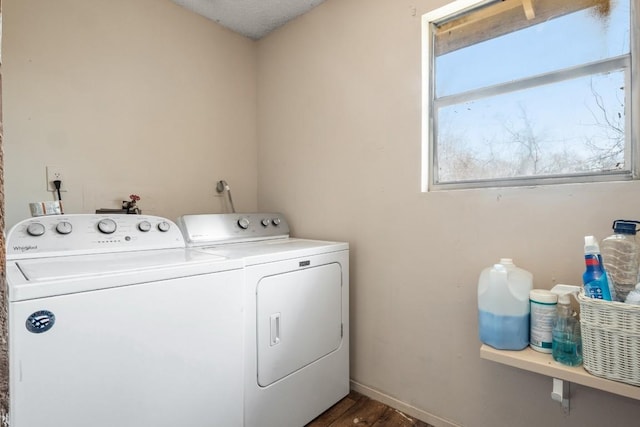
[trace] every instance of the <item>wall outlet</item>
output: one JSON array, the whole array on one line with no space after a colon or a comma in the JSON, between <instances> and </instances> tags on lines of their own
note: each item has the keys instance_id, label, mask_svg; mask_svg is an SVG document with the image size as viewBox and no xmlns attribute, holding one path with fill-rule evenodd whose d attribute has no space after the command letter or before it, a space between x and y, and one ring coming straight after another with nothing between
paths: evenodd
<instances>
[{"instance_id":1,"label":"wall outlet","mask_svg":"<svg viewBox=\"0 0 640 427\"><path fill-rule=\"evenodd\" d=\"M46 166L47 184L47 191L51 192L56 191L56 189L53 183L54 180L61 180L61 187L60 191L63 192L68 190L68 188L62 168L55 166Z\"/></svg>"}]
</instances>

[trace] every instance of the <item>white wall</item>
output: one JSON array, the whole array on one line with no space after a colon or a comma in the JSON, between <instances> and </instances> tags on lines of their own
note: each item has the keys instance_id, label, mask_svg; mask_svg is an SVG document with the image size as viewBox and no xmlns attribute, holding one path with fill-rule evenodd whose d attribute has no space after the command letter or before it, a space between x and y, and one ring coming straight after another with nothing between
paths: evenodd
<instances>
[{"instance_id":1,"label":"white wall","mask_svg":"<svg viewBox=\"0 0 640 427\"><path fill-rule=\"evenodd\" d=\"M640 414L640 402L573 384L570 416L565 417L559 405L550 399L552 379L480 359L477 332L477 282L480 271L503 257L513 257L516 263L534 273L535 288L550 288L556 283L580 284L583 267L583 235L594 234L600 238L609 234L613 218L640 218L640 182L443 192L424 194L420 192L421 127L421 78L420 15L446 4L445 0L330 0L259 42L258 57L259 210L282 210L292 222L294 235L344 240L351 243L351 321L352 345L351 374L354 381L428 414L435 425L438 417L466 426L523 426L556 425L574 426L637 425Z\"/></svg>"},{"instance_id":2,"label":"white wall","mask_svg":"<svg viewBox=\"0 0 640 427\"><path fill-rule=\"evenodd\" d=\"M68 191L62 194L67 213L92 212L97 208L116 208L133 193L141 196L140 206L144 213L174 218L183 213L220 212L228 208L223 197L216 197L215 184L220 178L229 181L237 210L255 211L257 200L256 94L256 43L232 32L167 0L4 0L3 5L3 82L6 223L8 227L29 216L28 202L54 200L54 195L46 190L46 165L58 166L63 170Z\"/></svg>"},{"instance_id":3,"label":"white wall","mask_svg":"<svg viewBox=\"0 0 640 427\"><path fill-rule=\"evenodd\" d=\"M536 287L547 288L558 282L579 283L582 270L582 240L585 233L605 237L614 218L640 218L640 182L447 192L420 193L420 15L447 2L443 0L330 0L256 44L164 0L3 0L3 87L6 217L8 227L28 215L27 202L53 199L45 190L45 165L63 166L69 190L64 196L68 212L91 212L98 207L114 207L131 193L140 194L143 211L173 218L185 212L224 211L223 198L213 198L215 181L224 178L230 183L238 210L277 210L289 215L295 235L349 241L351 245L352 378L358 383L410 405L423 414L470 426L568 426L637 425L640 402L573 385L570 416L564 417L559 406L550 400L551 379L480 359L477 334L476 285L480 270L506 255L534 273Z\"/></svg>"}]
</instances>

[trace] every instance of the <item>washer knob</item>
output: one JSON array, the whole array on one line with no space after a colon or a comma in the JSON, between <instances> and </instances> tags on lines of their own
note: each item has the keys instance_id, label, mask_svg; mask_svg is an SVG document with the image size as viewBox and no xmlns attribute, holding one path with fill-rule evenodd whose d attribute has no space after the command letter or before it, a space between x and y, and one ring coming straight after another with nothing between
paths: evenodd
<instances>
[{"instance_id":1,"label":"washer knob","mask_svg":"<svg viewBox=\"0 0 640 427\"><path fill-rule=\"evenodd\" d=\"M103 219L101 220L100 220L97 226L99 231L105 234L111 234L115 232L117 228L117 225L115 221L111 219Z\"/></svg>"},{"instance_id":2,"label":"washer knob","mask_svg":"<svg viewBox=\"0 0 640 427\"><path fill-rule=\"evenodd\" d=\"M150 231L151 227L151 223L148 221L141 221L138 225L137 227L139 231L144 232L146 232Z\"/></svg>"},{"instance_id":3,"label":"washer knob","mask_svg":"<svg viewBox=\"0 0 640 427\"><path fill-rule=\"evenodd\" d=\"M45 232L45 228L43 224L36 222L35 222L28 225L26 230L29 235L34 236L40 236L44 234Z\"/></svg>"},{"instance_id":4,"label":"washer knob","mask_svg":"<svg viewBox=\"0 0 640 427\"><path fill-rule=\"evenodd\" d=\"M280 225L281 221L282 220L278 217L274 218L273 217L272 221L271 221L274 226L276 226Z\"/></svg>"},{"instance_id":5,"label":"washer knob","mask_svg":"<svg viewBox=\"0 0 640 427\"><path fill-rule=\"evenodd\" d=\"M261 222L262 226L266 227L270 225L270 223L271 223L269 219L262 219Z\"/></svg>"},{"instance_id":6,"label":"washer knob","mask_svg":"<svg viewBox=\"0 0 640 427\"><path fill-rule=\"evenodd\" d=\"M168 222L164 221L163 221L159 223L158 223L157 227L159 231L164 232L165 232L169 231L170 227L170 225Z\"/></svg>"},{"instance_id":7,"label":"washer knob","mask_svg":"<svg viewBox=\"0 0 640 427\"><path fill-rule=\"evenodd\" d=\"M60 234L66 235L72 232L72 225L70 222L66 221L62 221L56 225L56 231Z\"/></svg>"},{"instance_id":8,"label":"washer knob","mask_svg":"<svg viewBox=\"0 0 640 427\"><path fill-rule=\"evenodd\" d=\"M237 221L237 223L240 228L245 230L248 229L248 228L250 224L250 220L244 216Z\"/></svg>"}]
</instances>

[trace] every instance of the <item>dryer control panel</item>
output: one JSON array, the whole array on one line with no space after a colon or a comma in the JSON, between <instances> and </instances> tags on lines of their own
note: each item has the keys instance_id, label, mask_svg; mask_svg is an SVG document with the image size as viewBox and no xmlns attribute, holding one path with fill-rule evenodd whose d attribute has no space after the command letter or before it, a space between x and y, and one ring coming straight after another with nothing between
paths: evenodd
<instances>
[{"instance_id":1,"label":"dryer control panel","mask_svg":"<svg viewBox=\"0 0 640 427\"><path fill-rule=\"evenodd\" d=\"M185 215L177 219L178 225L181 229L188 246L194 246L255 241L284 238L288 238L290 232L288 223L282 214L278 213L234 213L232 214L203 214Z\"/></svg>"},{"instance_id":2,"label":"dryer control panel","mask_svg":"<svg viewBox=\"0 0 640 427\"><path fill-rule=\"evenodd\" d=\"M69 255L134 251L156 249L185 248L185 244L181 232L174 222L165 218L146 215L120 215L70 214L35 217L23 221L12 227L7 237L7 260L16 259Z\"/></svg>"}]
</instances>

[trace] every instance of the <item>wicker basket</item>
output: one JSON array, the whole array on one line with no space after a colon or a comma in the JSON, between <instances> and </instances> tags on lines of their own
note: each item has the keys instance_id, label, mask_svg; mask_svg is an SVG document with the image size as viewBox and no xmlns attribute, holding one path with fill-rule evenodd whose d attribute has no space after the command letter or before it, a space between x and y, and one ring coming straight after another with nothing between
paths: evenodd
<instances>
[{"instance_id":1,"label":"wicker basket","mask_svg":"<svg viewBox=\"0 0 640 427\"><path fill-rule=\"evenodd\" d=\"M605 301L586 297L582 291L577 297L580 304L580 320L583 345L583 360L584 368L593 375L638 386L640 382L640 306L616 302Z\"/></svg>"}]
</instances>

